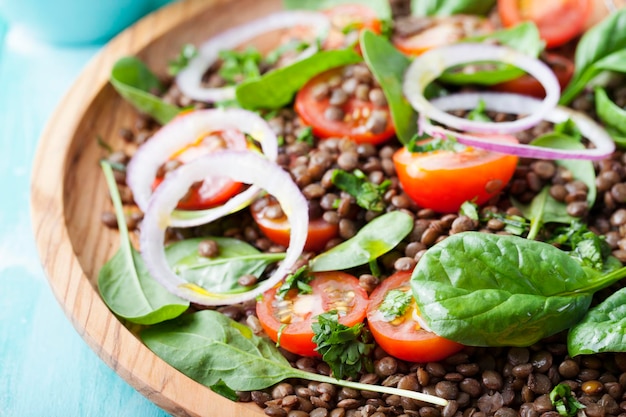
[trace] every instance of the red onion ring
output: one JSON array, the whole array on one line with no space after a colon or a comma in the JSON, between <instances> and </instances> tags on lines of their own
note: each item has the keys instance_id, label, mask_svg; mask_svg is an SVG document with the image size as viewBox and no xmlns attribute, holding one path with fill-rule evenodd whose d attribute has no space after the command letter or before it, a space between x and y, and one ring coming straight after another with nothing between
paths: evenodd
<instances>
[{"instance_id":1,"label":"red onion ring","mask_svg":"<svg viewBox=\"0 0 626 417\"><path fill-rule=\"evenodd\" d=\"M526 55L507 47L480 43L460 43L430 50L414 59L405 74L403 86L404 93L414 109L424 116L452 128L464 131L471 131L479 133L509 133L524 130L537 124L543 117L547 113L557 105L560 93L560 88L557 78L549 67L539 60ZM437 108L424 97L424 89L448 68L463 64L487 61L503 62L518 67L536 78L543 86L546 91L546 96L540 104L534 107L532 112L526 116L513 121L505 122L491 122L473 121L447 113Z\"/></svg>"},{"instance_id":2,"label":"red onion ring","mask_svg":"<svg viewBox=\"0 0 626 417\"><path fill-rule=\"evenodd\" d=\"M141 146L133 156L127 167L127 183L132 191L136 203L144 212L153 193L152 186L160 166L176 152L187 145L195 142L203 135L212 132L224 130L235 130L248 134L258 141L266 158L272 161L276 159L278 151L278 141L274 132L265 120L255 113L246 110L230 108L232 109L213 109L197 110L177 117L157 131L154 136ZM188 227L206 223L213 209L191 212L177 211L173 214L172 225L180 227ZM260 190L256 187L251 187L232 198L234 202L231 206L243 207L249 203Z\"/></svg>"},{"instance_id":3,"label":"red onion ring","mask_svg":"<svg viewBox=\"0 0 626 417\"><path fill-rule=\"evenodd\" d=\"M606 131L592 119L583 113L561 106L557 106L543 115L543 119L553 123L561 123L571 119L586 138L595 145L595 148L580 150L555 149L529 145L494 142L471 134L455 132L439 126L434 126L424 117L420 117L420 129L434 137L455 137L461 144L478 147L493 151L517 155L523 157L545 159L576 159L599 160L609 157L615 150L614 142ZM487 110L517 114L521 114L540 107L542 103L541 100L528 96L504 93L487 92L483 93L467 93L455 94L431 100L432 105L443 111L458 110L468 110L476 108L482 99Z\"/></svg>"},{"instance_id":4,"label":"red onion ring","mask_svg":"<svg viewBox=\"0 0 626 417\"><path fill-rule=\"evenodd\" d=\"M152 196L141 227L140 240L141 254L151 275L168 290L177 296L202 305L221 305L237 303L253 299L269 289L281 280L291 269L303 250L308 231L308 203L288 173L279 166L254 152L225 150L206 155L180 167L165 179ZM172 224L171 213L193 183L208 176L226 176L236 181L251 184L264 189L278 200L289 221L291 230L290 241L285 257L271 277L261 283L254 289L244 293L232 294L215 294L199 285L187 282L174 273L166 260L164 242L166 228ZM210 222L230 213L236 203L231 200L213 211L205 220Z\"/></svg>"},{"instance_id":5,"label":"red onion ring","mask_svg":"<svg viewBox=\"0 0 626 417\"><path fill-rule=\"evenodd\" d=\"M330 22L327 16L320 12L308 11L280 11L246 24L229 29L213 37L200 46L198 55L191 60L187 66L176 76L176 84L185 95L198 101L213 102L235 99L235 87L209 88L202 86L202 77L211 66L218 60L220 50L231 50L265 33L275 30L300 26L312 27L315 31L316 38L324 38L330 29ZM313 44L299 54L296 60L303 59L317 51L317 45Z\"/></svg>"}]
</instances>

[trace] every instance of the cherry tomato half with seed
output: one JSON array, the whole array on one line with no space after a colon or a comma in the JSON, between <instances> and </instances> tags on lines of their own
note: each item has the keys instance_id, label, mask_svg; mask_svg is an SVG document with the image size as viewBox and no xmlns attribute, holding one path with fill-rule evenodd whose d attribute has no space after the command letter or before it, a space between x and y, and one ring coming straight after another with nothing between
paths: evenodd
<instances>
[{"instance_id":1,"label":"cherry tomato half with seed","mask_svg":"<svg viewBox=\"0 0 626 417\"><path fill-rule=\"evenodd\" d=\"M411 292L410 282L411 272L407 271L399 271L387 278L372 292L367 313L368 326L377 343L385 352L399 359L414 362L431 362L441 360L461 350L464 346L439 336L422 328L414 318L414 314L418 314L415 302L412 298L406 310L400 315L394 318L386 316L380 309L390 291L397 290L406 294Z\"/></svg>"},{"instance_id":2,"label":"cherry tomato half with seed","mask_svg":"<svg viewBox=\"0 0 626 417\"><path fill-rule=\"evenodd\" d=\"M479 205L483 204L500 192L508 183L513 175L518 162L517 156L493 152L473 147L464 147L460 150L438 150L412 153L404 146L393 155L394 165L403 190L422 208L427 208L443 213L456 213L465 201L472 201ZM494 141L519 142L513 135L482 135ZM427 138L423 143L429 142Z\"/></svg>"},{"instance_id":3,"label":"cherry tomato half with seed","mask_svg":"<svg viewBox=\"0 0 626 417\"><path fill-rule=\"evenodd\" d=\"M304 356L320 356L315 350L317 346L312 340L314 334L311 327L316 317L322 313L335 310L339 313L339 323L350 327L360 323L364 320L368 304L368 297L364 289L360 287L358 278L342 272L320 272L313 274L313 278L309 283L313 292L309 294L298 293L295 289L290 290L283 298L277 297L277 287L266 292L261 300L257 302L256 311L260 322L267 335L287 351Z\"/></svg>"},{"instance_id":4,"label":"cherry tomato half with seed","mask_svg":"<svg viewBox=\"0 0 626 417\"><path fill-rule=\"evenodd\" d=\"M164 179L169 167L174 168L210 153L226 149L243 150L247 149L247 141L244 134L236 130L228 131L212 132L199 138L196 142L186 146L170 156L169 160L161 167L152 185L153 191ZM221 205L240 192L243 185L226 177L212 177L193 185L185 196L179 201L177 208L183 210L201 210Z\"/></svg>"},{"instance_id":5,"label":"cherry tomato half with seed","mask_svg":"<svg viewBox=\"0 0 626 417\"><path fill-rule=\"evenodd\" d=\"M331 107L330 100L331 93L319 94L321 90L328 91L329 82L334 78L342 76L343 68L337 68L323 73L313 78L297 93L295 103L295 110L306 125L311 126L314 134L320 138L339 137L346 137L357 143L379 144L386 141L395 135L395 131L388 105L377 105L370 101L358 99L354 95L350 95L343 104Z\"/></svg>"},{"instance_id":6,"label":"cherry tomato half with seed","mask_svg":"<svg viewBox=\"0 0 626 417\"><path fill-rule=\"evenodd\" d=\"M406 20L407 23L403 25L404 29L396 29L396 34L392 37L392 41L395 47L406 55L413 56L419 55L433 48L439 47L455 43L465 38L475 36L485 35L493 32L493 25L485 18L479 16L469 15L453 15L455 16L435 17L411 17Z\"/></svg>"},{"instance_id":7,"label":"cherry tomato half with seed","mask_svg":"<svg viewBox=\"0 0 626 417\"><path fill-rule=\"evenodd\" d=\"M331 25L331 29L324 43L324 48L329 49L337 49L346 47L358 41L361 30L369 29L376 34L380 34L382 29L382 24L375 11L365 5L357 4L340 4L323 11L329 18Z\"/></svg>"},{"instance_id":8,"label":"cherry tomato half with seed","mask_svg":"<svg viewBox=\"0 0 626 417\"><path fill-rule=\"evenodd\" d=\"M259 228L268 239L277 244L286 247L289 245L290 235L290 227L289 222L279 205L273 197L266 196L254 202L251 206L251 213L254 220ZM308 251L320 251L324 249L328 241L338 236L339 228L337 224L333 224L326 221L323 218L309 219L309 224L307 238L305 244L304 249Z\"/></svg>"},{"instance_id":9,"label":"cherry tomato half with seed","mask_svg":"<svg viewBox=\"0 0 626 417\"><path fill-rule=\"evenodd\" d=\"M491 86L492 90L533 96L539 98L545 98L545 90L539 81L530 75L524 74L518 78ZM572 78L574 71L574 62L565 56L553 53L546 53L541 59L550 66L558 80L561 90L565 88Z\"/></svg>"},{"instance_id":10,"label":"cherry tomato half with seed","mask_svg":"<svg viewBox=\"0 0 626 417\"><path fill-rule=\"evenodd\" d=\"M524 21L533 21L537 26L541 37L546 43L546 48L553 48L564 44L578 36L583 32L587 19L593 11L593 0L553 0L549 1L541 0L498 0L497 5L499 15L504 27L512 27Z\"/></svg>"}]
</instances>

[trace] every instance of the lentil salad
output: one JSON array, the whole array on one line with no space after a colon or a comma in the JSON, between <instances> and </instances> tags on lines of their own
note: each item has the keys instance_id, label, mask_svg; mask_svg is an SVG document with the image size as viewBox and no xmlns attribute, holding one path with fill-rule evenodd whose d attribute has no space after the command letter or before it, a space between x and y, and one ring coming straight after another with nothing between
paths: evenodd
<instances>
[{"instance_id":1,"label":"lentil salad","mask_svg":"<svg viewBox=\"0 0 626 417\"><path fill-rule=\"evenodd\" d=\"M611 158L595 164L599 205L589 206L588 199L589 186L575 177L571 171L552 161L521 159L505 192L494 197L479 210L481 214L477 219L466 212L439 214L431 209L420 207L408 197L398 180L392 157L401 144L393 140L384 144L358 143L337 136L322 140L311 134L300 116L292 108L284 108L272 115L267 122L284 141L276 162L290 173L308 201L310 217L337 226L336 235L324 245L328 249L354 236L363 225L378 215L374 212L360 208L351 195L337 188L331 179L335 168L346 171L361 170L374 185L390 181L381 196L389 211L404 211L414 217L414 225L407 239L380 259L381 275L365 272L358 275L359 285L371 294L383 278L395 271L412 271L428 249L451 235L466 231L479 231L485 233L504 233L512 218L524 218L524 211L510 203L510 196L523 203L530 203L547 184L553 198L566 204L568 215L587 221L594 232L605 236L614 256L622 262L626 261L620 229L624 215L622 189L624 179L622 153L618 150ZM483 415L535 415L557 413L548 395L556 384L563 382L569 385L589 416L623 414L622 399L626 367L623 354L615 353L570 358L568 354L563 332L526 347L496 348L469 347L439 362L413 363L396 359L377 347L372 351L373 369L358 376L361 381L427 392L449 400L447 407L440 408L401 397L335 387L325 383L291 381L278 384L271 389L238 393L241 401L255 401L269 415L421 415L426 416ZM333 90L317 92L332 102L327 118L333 120L351 93L380 107L384 104L380 89L364 64L353 64L343 71ZM249 214L244 211L219 225L221 235L248 241L263 252L281 252L285 247L270 240ZM257 316L255 303L217 307L217 310L236 320L245 322L256 332L262 332ZM127 140L144 141L159 127L149 118L138 116L138 126L120 132ZM283 352L294 367L324 374L330 374L330 367L318 358L300 357ZM164 97L180 106L206 106L188 99L172 85ZM549 123L544 123L517 136L520 141L526 142L553 128ZM205 230L170 230L170 239L176 240L206 235ZM265 200L253 203L270 212L266 217L281 218L281 207ZM377 132L386 118L372 112L366 123L370 131ZM201 254L209 258L215 249L215 239L200 240ZM586 94L576 99L573 106L590 111L590 96ZM127 219L131 230L141 220L139 213ZM132 205L132 195L122 186L124 202ZM110 159L122 163L128 161L125 155L113 154ZM492 119L506 118L510 115L488 114ZM621 94L617 87L613 93L617 103ZM106 223L113 224L114 216L106 215ZM243 275L241 279L255 279Z\"/></svg>"}]
</instances>

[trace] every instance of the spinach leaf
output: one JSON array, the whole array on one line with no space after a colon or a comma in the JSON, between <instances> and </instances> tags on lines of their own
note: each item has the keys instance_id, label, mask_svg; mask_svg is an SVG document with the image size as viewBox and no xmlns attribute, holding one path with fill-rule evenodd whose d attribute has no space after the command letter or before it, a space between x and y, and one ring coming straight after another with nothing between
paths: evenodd
<instances>
[{"instance_id":1,"label":"spinach leaf","mask_svg":"<svg viewBox=\"0 0 626 417\"><path fill-rule=\"evenodd\" d=\"M372 352L374 347L373 343L368 343L369 336L367 331L364 327L364 322L350 327L339 323L337 311L330 311L317 316L312 325L314 336L312 340L317 346L316 351L322 355L322 359L330 366L333 376L338 379L346 377L356 378L361 370L365 369L371 371L372 367L371 360L368 355Z\"/></svg>"},{"instance_id":2,"label":"spinach leaf","mask_svg":"<svg viewBox=\"0 0 626 417\"><path fill-rule=\"evenodd\" d=\"M601 303L590 310L584 318L569 330L567 343L570 356L574 356L582 354L587 354L607 352L622 352L626 351L626 309L626 288L623 288L614 293Z\"/></svg>"},{"instance_id":3,"label":"spinach leaf","mask_svg":"<svg viewBox=\"0 0 626 417\"><path fill-rule=\"evenodd\" d=\"M463 41L469 42L496 42L500 44L508 46L525 54L532 56L538 56L544 48L544 43L541 39L537 28L535 24L531 22L525 22L511 28L498 30L488 35L468 38ZM497 63L489 63L489 69L479 69L473 72L466 72L455 70L454 68L446 70L439 78L440 80L448 83L461 85L470 84L493 85L502 82L517 78L526 72L514 66Z\"/></svg>"},{"instance_id":4,"label":"spinach leaf","mask_svg":"<svg viewBox=\"0 0 626 417\"><path fill-rule=\"evenodd\" d=\"M621 9L611 14L601 22L590 29L582 36L576 48L575 57L575 71L571 80L563 92L560 100L560 104L566 105L574 99L586 86L591 80L604 70L626 72L626 9Z\"/></svg>"},{"instance_id":5,"label":"spinach leaf","mask_svg":"<svg viewBox=\"0 0 626 417\"><path fill-rule=\"evenodd\" d=\"M421 16L447 16L455 14L471 14L486 15L493 7L495 0L411 0L411 14Z\"/></svg>"},{"instance_id":6,"label":"spinach leaf","mask_svg":"<svg viewBox=\"0 0 626 417\"><path fill-rule=\"evenodd\" d=\"M549 186L546 186L528 205L524 205L512 199L512 204L521 211L524 217L530 220L530 229L526 238L532 240L536 238L544 224L554 222L568 224L572 223L576 219L567 213L567 207L565 203L555 200L549 193Z\"/></svg>"},{"instance_id":7,"label":"spinach leaf","mask_svg":"<svg viewBox=\"0 0 626 417\"><path fill-rule=\"evenodd\" d=\"M357 205L367 210L381 212L385 207L383 199L385 192L391 184L389 180L384 181L380 184L375 184L369 181L364 173L359 170L354 170L353 174L339 169L335 169L332 174L331 180L333 184L355 198Z\"/></svg>"},{"instance_id":8,"label":"spinach leaf","mask_svg":"<svg viewBox=\"0 0 626 417\"><path fill-rule=\"evenodd\" d=\"M142 61L134 57L125 57L118 60L115 64L111 72L110 81L113 86L120 95L129 102L139 111L148 114L160 123L165 124L177 115L181 110L179 107L167 103L154 94L154 92L162 92L164 88L160 81L147 67Z\"/></svg>"},{"instance_id":9,"label":"spinach leaf","mask_svg":"<svg viewBox=\"0 0 626 417\"><path fill-rule=\"evenodd\" d=\"M120 237L120 248L116 253L100 270L98 276L98 289L102 298L110 309L117 315L133 323L148 325L157 323L175 318L185 312L189 306L189 302L172 294L151 277L140 255L133 247L129 239L129 234L125 223L123 209L120 196L116 185L111 166L104 160L101 164L115 209Z\"/></svg>"},{"instance_id":10,"label":"spinach leaf","mask_svg":"<svg viewBox=\"0 0 626 417\"><path fill-rule=\"evenodd\" d=\"M414 391L341 380L315 373L311 373L291 367L289 363L269 339L255 335L248 327L236 322L213 310L205 310L190 314L186 314L174 320L149 327L141 332L141 339L156 355L181 372L196 381L209 387L224 385L235 391L248 391L265 389L283 380L290 378L298 378L327 383L355 389L398 395L445 406L448 402L441 398Z\"/></svg>"},{"instance_id":11,"label":"spinach leaf","mask_svg":"<svg viewBox=\"0 0 626 417\"><path fill-rule=\"evenodd\" d=\"M236 87L236 99L243 108L255 110L262 109L272 110L283 107L291 102L295 93L308 81L314 76L330 69L363 61L361 56L351 48L341 50L333 50L321 51L309 57L296 62L288 66L270 71L258 78L254 78L244 81Z\"/></svg>"},{"instance_id":12,"label":"spinach leaf","mask_svg":"<svg viewBox=\"0 0 626 417\"><path fill-rule=\"evenodd\" d=\"M283 5L285 9L306 10L321 10L328 9L341 4L361 4L370 8L375 12L379 19L385 20L391 18L391 10L388 0L283 0Z\"/></svg>"},{"instance_id":13,"label":"spinach leaf","mask_svg":"<svg viewBox=\"0 0 626 417\"><path fill-rule=\"evenodd\" d=\"M365 61L383 90L388 103L391 115L398 139L404 144L408 143L417 132L417 114L404 96L402 87L404 74L410 63L410 59L400 52L387 40L383 37L375 34L368 30L361 32L360 45Z\"/></svg>"},{"instance_id":14,"label":"spinach leaf","mask_svg":"<svg viewBox=\"0 0 626 417\"><path fill-rule=\"evenodd\" d=\"M166 256L169 263L175 273L188 282L196 284L204 288L211 288L213 292L222 293L247 290L238 283L238 279L244 275L251 275L260 276L269 265L283 259L285 255L284 253L263 253L248 243L236 239L224 237L205 237L182 240L169 245L166 249ZM201 241L207 239L213 240L218 244L219 252L217 256L209 258L202 256L198 253L198 246Z\"/></svg>"},{"instance_id":15,"label":"spinach leaf","mask_svg":"<svg viewBox=\"0 0 626 417\"><path fill-rule=\"evenodd\" d=\"M622 135L626 135L626 111L615 104L608 96L605 90L601 87L595 87L595 106L597 114L601 121L607 126L609 126Z\"/></svg>"},{"instance_id":16,"label":"spinach leaf","mask_svg":"<svg viewBox=\"0 0 626 417\"><path fill-rule=\"evenodd\" d=\"M312 259L309 264L311 271L317 272L322 271L344 270L369 263L392 249L410 233L413 227L413 219L408 214L398 211L392 211L376 218L367 224L353 237Z\"/></svg>"},{"instance_id":17,"label":"spinach leaf","mask_svg":"<svg viewBox=\"0 0 626 417\"><path fill-rule=\"evenodd\" d=\"M549 244L513 236L495 235L476 232L464 232L449 237L429 249L423 256L414 271L411 279L413 294L424 318L434 333L466 345L485 346L528 346L543 338L568 328L578 322L585 314L591 302L593 292L614 282L618 277L613 274L591 280L579 263L566 253Z\"/></svg>"}]
</instances>

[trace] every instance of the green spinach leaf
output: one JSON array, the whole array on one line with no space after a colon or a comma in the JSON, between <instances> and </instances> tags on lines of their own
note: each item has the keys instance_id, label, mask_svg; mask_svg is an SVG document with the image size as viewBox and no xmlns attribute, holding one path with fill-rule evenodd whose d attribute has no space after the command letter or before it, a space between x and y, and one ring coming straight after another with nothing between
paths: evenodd
<instances>
[{"instance_id":1,"label":"green spinach leaf","mask_svg":"<svg viewBox=\"0 0 626 417\"><path fill-rule=\"evenodd\" d=\"M169 263L175 273L188 282L196 284L203 288L211 288L212 292L222 293L244 291L247 289L238 284L238 279L244 275L251 275L260 276L269 265L284 259L285 253L263 253L248 243L236 239L224 237L205 237L182 240L169 245L166 249L166 256ZM202 256L198 253L198 246L201 241L207 239L213 240L219 245L219 255L210 258Z\"/></svg>"},{"instance_id":2,"label":"green spinach leaf","mask_svg":"<svg viewBox=\"0 0 626 417\"><path fill-rule=\"evenodd\" d=\"M601 121L607 126L609 126L622 135L626 135L626 110L625 110L614 103L608 96L605 90L601 87L595 87L595 106L597 114Z\"/></svg>"},{"instance_id":3,"label":"green spinach leaf","mask_svg":"<svg viewBox=\"0 0 626 417\"><path fill-rule=\"evenodd\" d=\"M398 211L393 211L378 217L368 223L353 237L312 259L309 265L311 270L315 272L324 271L343 270L366 264L391 250L401 242L411 231L413 227L413 219L408 214Z\"/></svg>"},{"instance_id":4,"label":"green spinach leaf","mask_svg":"<svg viewBox=\"0 0 626 417\"><path fill-rule=\"evenodd\" d=\"M104 161L101 164L115 209L120 237L120 248L116 253L100 270L98 276L98 289L102 298L110 309L117 315L133 323L148 325L176 318L189 308L189 302L173 295L151 277L140 255L131 244L125 221L121 200L110 165Z\"/></svg>"},{"instance_id":5,"label":"green spinach leaf","mask_svg":"<svg viewBox=\"0 0 626 417\"><path fill-rule=\"evenodd\" d=\"M441 398L414 391L341 380L330 377L293 368L276 347L269 339L257 336L247 327L213 310L205 310L190 314L186 314L174 320L149 327L141 333L141 339L156 355L181 372L196 381L208 387L224 385L235 391L248 391L265 389L283 380L290 378L298 378L338 385L355 389L398 395L445 406L448 402Z\"/></svg>"},{"instance_id":6,"label":"green spinach leaf","mask_svg":"<svg viewBox=\"0 0 626 417\"><path fill-rule=\"evenodd\" d=\"M369 356L374 347L373 343L368 342L369 336L362 323L349 327L339 323L337 311L330 311L325 313L318 315L312 325L314 336L312 340L317 346L316 351L322 355L322 359L330 366L333 376L338 379L349 377L356 378L361 370L365 369L371 371L372 365Z\"/></svg>"},{"instance_id":7,"label":"green spinach leaf","mask_svg":"<svg viewBox=\"0 0 626 417\"><path fill-rule=\"evenodd\" d=\"M524 217L530 220L530 227L527 238L531 240L536 239L544 224L554 222L568 224L572 223L576 219L567 213L567 207L565 203L558 201L551 196L549 192L549 186L546 186L528 205L524 205L512 199L512 204L521 211Z\"/></svg>"},{"instance_id":8,"label":"green spinach leaf","mask_svg":"<svg viewBox=\"0 0 626 417\"><path fill-rule=\"evenodd\" d=\"M164 87L160 81L147 67L142 61L134 57L125 57L118 60L113 67L110 78L110 82L119 94L136 108L140 112L148 114L160 123L165 124L177 115L181 110L179 107L166 103L153 93L157 92L162 92Z\"/></svg>"},{"instance_id":9,"label":"green spinach leaf","mask_svg":"<svg viewBox=\"0 0 626 417\"><path fill-rule=\"evenodd\" d=\"M563 92L559 104L567 105L585 88L590 81L603 71L607 70L611 71L626 72L626 9L620 9L610 15L583 35L577 45L575 55L575 71L571 80Z\"/></svg>"},{"instance_id":10,"label":"green spinach leaf","mask_svg":"<svg viewBox=\"0 0 626 417\"><path fill-rule=\"evenodd\" d=\"M408 143L417 132L417 114L404 96L402 87L404 74L410 63L410 59L400 52L387 40L383 37L375 34L368 30L361 32L360 45L365 61L383 90L388 103L398 139L404 144Z\"/></svg>"},{"instance_id":11,"label":"green spinach leaf","mask_svg":"<svg viewBox=\"0 0 626 417\"><path fill-rule=\"evenodd\" d=\"M414 271L411 280L413 293L421 313L434 333L466 345L483 346L528 346L543 338L568 328L580 321L589 307L594 292L613 283L626 273L622 270L600 277L587 275L581 265L566 253L549 244L513 236L495 235L476 232L465 232L451 236L429 249L423 256Z\"/></svg>"},{"instance_id":12,"label":"green spinach leaf","mask_svg":"<svg viewBox=\"0 0 626 417\"><path fill-rule=\"evenodd\" d=\"M288 66L276 69L268 72L262 76L244 81L236 87L236 99L243 108L255 110L264 109L268 110L281 108L291 102L295 93L308 81L314 76L330 69L342 66L362 62L362 57L351 48L349 49L321 51L309 57L296 62Z\"/></svg>"},{"instance_id":13,"label":"green spinach leaf","mask_svg":"<svg viewBox=\"0 0 626 417\"><path fill-rule=\"evenodd\" d=\"M468 38L463 41L469 42L496 42L499 44L506 45L527 55L534 56L538 56L544 48L544 43L541 39L537 28L535 24L530 22L525 22L511 28L498 30L488 35ZM480 69L480 65L475 72L466 72L449 69L440 76L439 80L449 83L461 85L472 84L491 85L517 78L525 73L524 71L511 65L507 65L496 63L489 63L489 69Z\"/></svg>"},{"instance_id":14,"label":"green spinach leaf","mask_svg":"<svg viewBox=\"0 0 626 417\"><path fill-rule=\"evenodd\" d=\"M486 15L493 7L495 0L411 0L411 14L421 16L447 16L455 14L471 14Z\"/></svg>"}]
</instances>

